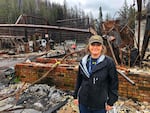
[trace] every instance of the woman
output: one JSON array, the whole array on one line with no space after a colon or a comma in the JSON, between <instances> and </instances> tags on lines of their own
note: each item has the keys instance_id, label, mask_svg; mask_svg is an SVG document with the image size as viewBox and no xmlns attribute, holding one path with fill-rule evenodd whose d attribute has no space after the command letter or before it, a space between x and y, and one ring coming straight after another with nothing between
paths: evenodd
<instances>
[{"instance_id":1,"label":"woman","mask_svg":"<svg viewBox=\"0 0 150 113\"><path fill-rule=\"evenodd\" d=\"M113 108L113 104L117 101L118 97L118 78L115 65L113 61L110 57L104 55L105 51L102 37L98 35L93 35L89 40L88 48L89 54L85 55L82 59L79 65L79 69L78 73L76 86L74 96L75 100L74 101L79 103L79 109L80 113L105 113Z\"/></svg>"}]
</instances>

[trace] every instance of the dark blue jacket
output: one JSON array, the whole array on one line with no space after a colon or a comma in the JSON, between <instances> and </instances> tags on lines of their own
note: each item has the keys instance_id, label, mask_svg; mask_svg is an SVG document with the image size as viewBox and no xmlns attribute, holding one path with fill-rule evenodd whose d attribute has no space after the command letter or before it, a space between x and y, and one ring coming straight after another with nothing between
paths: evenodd
<instances>
[{"instance_id":1,"label":"dark blue jacket","mask_svg":"<svg viewBox=\"0 0 150 113\"><path fill-rule=\"evenodd\" d=\"M82 104L94 110L103 109L105 109L105 105L107 102L107 104L112 106L117 100L118 98L118 78L116 68L114 62L110 57L102 55L98 60L98 63L93 70L91 76L89 73L86 64L87 64L87 60L89 56L90 55L86 55L81 61L79 65L79 69L78 73L76 86L74 96L75 100L77 97L79 101L79 104Z\"/></svg>"}]
</instances>

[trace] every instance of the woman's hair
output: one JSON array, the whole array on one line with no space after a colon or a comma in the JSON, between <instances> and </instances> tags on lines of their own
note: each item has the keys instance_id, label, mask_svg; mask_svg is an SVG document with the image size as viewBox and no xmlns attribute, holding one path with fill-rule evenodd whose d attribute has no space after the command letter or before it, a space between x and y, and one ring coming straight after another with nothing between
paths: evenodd
<instances>
[{"instance_id":1,"label":"woman's hair","mask_svg":"<svg viewBox=\"0 0 150 113\"><path fill-rule=\"evenodd\" d=\"M102 49L101 54L106 54L107 53L107 49L105 45L102 45ZM90 53L89 48L90 44L88 44L86 48L86 53Z\"/></svg>"}]
</instances>

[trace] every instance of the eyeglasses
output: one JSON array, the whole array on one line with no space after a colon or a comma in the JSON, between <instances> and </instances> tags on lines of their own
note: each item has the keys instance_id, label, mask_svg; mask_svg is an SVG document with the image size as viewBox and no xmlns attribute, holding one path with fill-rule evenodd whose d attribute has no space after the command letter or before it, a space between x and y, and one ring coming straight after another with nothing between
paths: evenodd
<instances>
[{"instance_id":1,"label":"eyeglasses","mask_svg":"<svg viewBox=\"0 0 150 113\"><path fill-rule=\"evenodd\" d=\"M101 46L101 43L93 42L95 43L91 43L91 46Z\"/></svg>"}]
</instances>

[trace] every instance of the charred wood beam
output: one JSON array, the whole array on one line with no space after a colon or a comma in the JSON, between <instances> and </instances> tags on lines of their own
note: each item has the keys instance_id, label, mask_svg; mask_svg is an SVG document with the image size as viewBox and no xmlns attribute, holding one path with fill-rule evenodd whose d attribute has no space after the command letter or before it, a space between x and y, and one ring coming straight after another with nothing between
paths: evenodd
<instances>
[{"instance_id":1,"label":"charred wood beam","mask_svg":"<svg viewBox=\"0 0 150 113\"><path fill-rule=\"evenodd\" d=\"M141 12L142 8L142 0L137 0L138 12Z\"/></svg>"},{"instance_id":2,"label":"charred wood beam","mask_svg":"<svg viewBox=\"0 0 150 113\"><path fill-rule=\"evenodd\" d=\"M27 24L0 24L0 27L10 27L8 28L12 27L17 28L15 27L22 28L34 28L47 29L56 30L61 31L59 30L64 31L77 32L90 33L89 29L81 29L75 28L63 27L55 26L41 25Z\"/></svg>"},{"instance_id":3,"label":"charred wood beam","mask_svg":"<svg viewBox=\"0 0 150 113\"><path fill-rule=\"evenodd\" d=\"M142 61L145 55L146 49L147 49L150 38L150 34L149 36L145 36L144 40L143 41L142 49L141 53L142 57L141 55Z\"/></svg>"},{"instance_id":4,"label":"charred wood beam","mask_svg":"<svg viewBox=\"0 0 150 113\"><path fill-rule=\"evenodd\" d=\"M22 42L20 43L25 44L24 40L22 39L19 40Z\"/></svg>"},{"instance_id":5,"label":"charred wood beam","mask_svg":"<svg viewBox=\"0 0 150 113\"><path fill-rule=\"evenodd\" d=\"M135 85L135 82L133 81L122 72L118 69L117 68L117 72L124 77L127 81L133 85Z\"/></svg>"},{"instance_id":6,"label":"charred wood beam","mask_svg":"<svg viewBox=\"0 0 150 113\"><path fill-rule=\"evenodd\" d=\"M12 48L15 44L15 47L17 47L17 42L15 42L11 37L10 40L11 46Z\"/></svg>"},{"instance_id":7,"label":"charred wood beam","mask_svg":"<svg viewBox=\"0 0 150 113\"><path fill-rule=\"evenodd\" d=\"M110 42L108 38L106 39L110 49L114 60L116 65L118 65L118 62L114 53L114 51Z\"/></svg>"},{"instance_id":8,"label":"charred wood beam","mask_svg":"<svg viewBox=\"0 0 150 113\"><path fill-rule=\"evenodd\" d=\"M23 15L20 15L15 23L16 24L18 24L21 19Z\"/></svg>"},{"instance_id":9,"label":"charred wood beam","mask_svg":"<svg viewBox=\"0 0 150 113\"><path fill-rule=\"evenodd\" d=\"M7 113L12 112L16 110L20 110L21 108L21 110L26 108L23 106L18 106L20 107L10 108L6 109L2 111L0 111L2 113Z\"/></svg>"},{"instance_id":10,"label":"charred wood beam","mask_svg":"<svg viewBox=\"0 0 150 113\"><path fill-rule=\"evenodd\" d=\"M138 51L140 51L140 34L141 30L140 32L141 24L141 12L138 12Z\"/></svg>"},{"instance_id":11,"label":"charred wood beam","mask_svg":"<svg viewBox=\"0 0 150 113\"><path fill-rule=\"evenodd\" d=\"M140 35L141 21L141 16L142 4L142 0L137 0L137 4L138 8L137 6L138 10L138 49L140 60L141 61L140 48Z\"/></svg>"},{"instance_id":12,"label":"charred wood beam","mask_svg":"<svg viewBox=\"0 0 150 113\"><path fill-rule=\"evenodd\" d=\"M59 20L55 21L60 23L61 22L63 22L74 21L86 19L89 21L89 18L73 18L75 19L69 19Z\"/></svg>"},{"instance_id":13,"label":"charred wood beam","mask_svg":"<svg viewBox=\"0 0 150 113\"><path fill-rule=\"evenodd\" d=\"M141 55L142 61L145 55L146 50L148 46L150 38L150 15L148 15L146 21L146 25L144 37L142 46Z\"/></svg>"},{"instance_id":14,"label":"charred wood beam","mask_svg":"<svg viewBox=\"0 0 150 113\"><path fill-rule=\"evenodd\" d=\"M46 111L42 113L56 113L57 109L58 110L67 103L69 98L65 99L67 100L61 102L55 106L51 108L50 108Z\"/></svg>"},{"instance_id":15,"label":"charred wood beam","mask_svg":"<svg viewBox=\"0 0 150 113\"><path fill-rule=\"evenodd\" d=\"M16 36L12 35L14 36L10 35L0 35L1 40L2 39L10 38L13 39L11 38L21 39L25 37L23 36Z\"/></svg>"}]
</instances>

